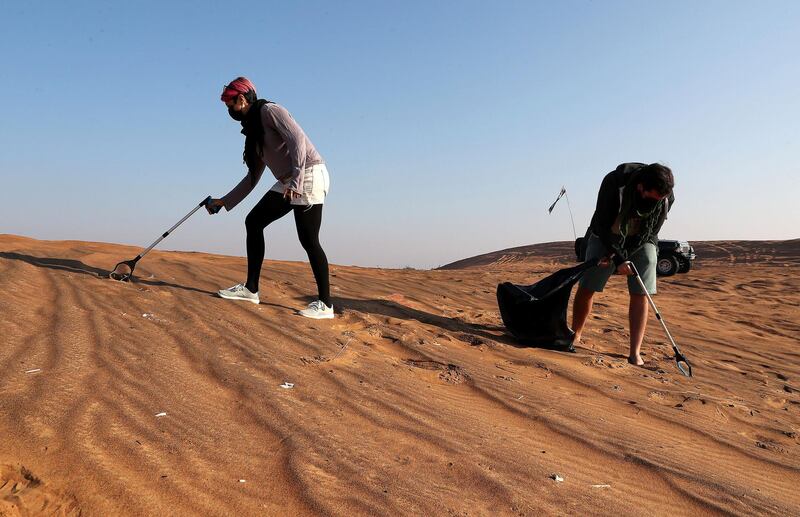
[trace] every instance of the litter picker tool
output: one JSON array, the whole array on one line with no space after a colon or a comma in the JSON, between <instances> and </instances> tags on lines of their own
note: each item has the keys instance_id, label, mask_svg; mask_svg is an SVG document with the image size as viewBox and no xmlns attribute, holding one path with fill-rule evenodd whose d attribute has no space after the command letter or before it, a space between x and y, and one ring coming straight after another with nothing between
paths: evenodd
<instances>
[{"instance_id":1,"label":"litter picker tool","mask_svg":"<svg viewBox=\"0 0 800 517\"><path fill-rule=\"evenodd\" d=\"M202 201L192 210L172 227L164 233L153 243L134 258L134 259L118 263L109 275L109 278L120 281L127 281L131 280L137 262L173 231L184 222L198 210L203 207L207 207L213 197L209 196ZM218 206L209 209L211 213L216 214L222 208Z\"/></svg>"},{"instance_id":2,"label":"litter picker tool","mask_svg":"<svg viewBox=\"0 0 800 517\"><path fill-rule=\"evenodd\" d=\"M638 271L633 263L629 261L629 264L639 284L646 296L654 312L656 317L661 324L665 332L671 343L675 356L677 367L685 376L692 377L692 368L686 357L682 354L670 333L652 298L648 292L640 276ZM681 364L685 364L685 367Z\"/></svg>"},{"instance_id":3,"label":"litter picker tool","mask_svg":"<svg viewBox=\"0 0 800 517\"><path fill-rule=\"evenodd\" d=\"M575 229L574 220L566 189L563 185L556 199L550 206L548 209L548 214L552 213L552 212L559 200L563 197L565 197L567 203L571 221L572 225L574 238L577 239L577 235Z\"/></svg>"}]
</instances>

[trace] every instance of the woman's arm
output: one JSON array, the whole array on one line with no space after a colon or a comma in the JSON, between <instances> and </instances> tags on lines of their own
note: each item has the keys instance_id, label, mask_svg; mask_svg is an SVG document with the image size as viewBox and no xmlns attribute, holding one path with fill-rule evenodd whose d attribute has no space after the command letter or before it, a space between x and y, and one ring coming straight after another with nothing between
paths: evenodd
<instances>
[{"instance_id":1,"label":"woman's arm","mask_svg":"<svg viewBox=\"0 0 800 517\"><path fill-rule=\"evenodd\" d=\"M265 169L266 165L265 164L260 166L260 170L252 170L227 194L221 198L227 211L230 211L244 199L254 188L257 184Z\"/></svg>"}]
</instances>

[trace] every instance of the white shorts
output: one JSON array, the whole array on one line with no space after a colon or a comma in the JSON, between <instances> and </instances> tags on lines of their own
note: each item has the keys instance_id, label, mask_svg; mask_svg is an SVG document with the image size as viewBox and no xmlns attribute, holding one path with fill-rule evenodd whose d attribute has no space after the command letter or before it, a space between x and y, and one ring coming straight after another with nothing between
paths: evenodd
<instances>
[{"instance_id":1,"label":"white shorts","mask_svg":"<svg viewBox=\"0 0 800 517\"><path fill-rule=\"evenodd\" d=\"M291 201L291 205L297 205L306 206L318 204L323 204L326 196L329 190L330 183L329 174L325 163L309 166L304 170L303 189L301 196ZM270 191L274 191L283 194L286 187L292 181L289 179L284 182L278 181L271 187Z\"/></svg>"}]
</instances>

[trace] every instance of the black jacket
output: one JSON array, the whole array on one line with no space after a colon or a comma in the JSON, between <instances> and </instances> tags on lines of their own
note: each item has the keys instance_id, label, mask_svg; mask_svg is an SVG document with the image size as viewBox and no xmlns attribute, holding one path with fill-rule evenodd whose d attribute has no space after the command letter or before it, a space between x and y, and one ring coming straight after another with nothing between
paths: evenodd
<instances>
[{"instance_id":1,"label":"black jacket","mask_svg":"<svg viewBox=\"0 0 800 517\"><path fill-rule=\"evenodd\" d=\"M612 234L612 227L620 212L622 195L623 190L634 177L637 172L647 164L633 162L620 164L616 169L605 176L598 193L596 208L590 224L591 231L598 236L608 250L612 251L614 263L618 265L627 260L628 255L640 247L644 242L626 243L623 248L619 235ZM674 195L671 193L666 200L666 210L662 210L661 215L655 226L655 231L647 240L658 246L658 233L675 201Z\"/></svg>"}]
</instances>

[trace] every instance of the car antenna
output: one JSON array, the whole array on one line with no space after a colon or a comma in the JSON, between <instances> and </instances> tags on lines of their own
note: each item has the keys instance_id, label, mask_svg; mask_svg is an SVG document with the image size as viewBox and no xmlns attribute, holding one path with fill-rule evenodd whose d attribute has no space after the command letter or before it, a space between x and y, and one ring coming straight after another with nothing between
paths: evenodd
<instances>
[{"instance_id":1,"label":"car antenna","mask_svg":"<svg viewBox=\"0 0 800 517\"><path fill-rule=\"evenodd\" d=\"M556 199L550 206L548 209L548 213L552 213L555 206L562 196L565 197L569 212L572 226L574 239L577 239L577 236L575 228L573 215L572 213L570 204L566 189L563 185Z\"/></svg>"}]
</instances>

